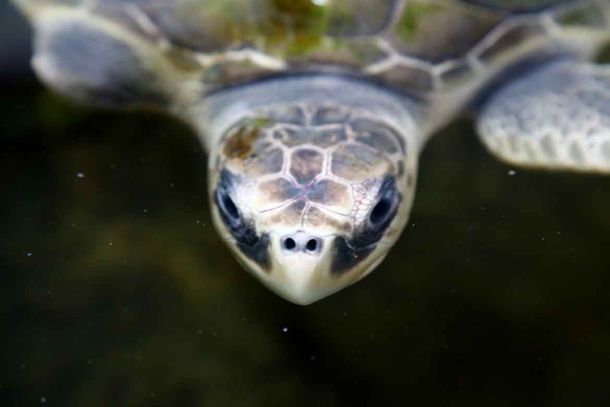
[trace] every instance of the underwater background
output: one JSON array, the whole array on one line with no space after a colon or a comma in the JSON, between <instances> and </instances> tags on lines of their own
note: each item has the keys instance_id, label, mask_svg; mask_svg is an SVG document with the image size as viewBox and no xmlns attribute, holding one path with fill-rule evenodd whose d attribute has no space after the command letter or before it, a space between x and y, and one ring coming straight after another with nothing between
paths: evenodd
<instances>
[{"instance_id":1,"label":"underwater background","mask_svg":"<svg viewBox=\"0 0 610 407\"><path fill-rule=\"evenodd\" d=\"M0 406L185 406L386 405L407 404L429 406L607 406L610 398L610 177L522 170L498 162L482 148L468 119L458 121L435 137L422 155L417 195L409 226L384 263L362 282L311 306L301 308L277 297L240 268L211 225L206 188L206 155L190 130L170 118L150 113L120 113L78 107L49 92L36 81L28 66L29 33L23 20L5 2L0 3L0 341Z\"/></svg>"}]
</instances>

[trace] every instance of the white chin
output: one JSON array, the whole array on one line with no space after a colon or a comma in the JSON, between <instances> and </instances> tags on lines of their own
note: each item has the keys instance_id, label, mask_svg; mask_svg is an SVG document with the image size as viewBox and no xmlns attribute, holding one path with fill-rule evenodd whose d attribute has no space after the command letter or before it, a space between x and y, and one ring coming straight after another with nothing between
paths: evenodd
<instances>
[{"instance_id":1,"label":"white chin","mask_svg":"<svg viewBox=\"0 0 610 407\"><path fill-rule=\"evenodd\" d=\"M296 304L303 305L308 305L329 295L343 288L334 284L329 274L329 266L325 256L319 259L305 253L298 253L288 256L283 256L279 258L275 257L270 273L263 278L263 282L278 295Z\"/></svg>"},{"instance_id":2,"label":"white chin","mask_svg":"<svg viewBox=\"0 0 610 407\"><path fill-rule=\"evenodd\" d=\"M275 258L272 262L272 266L269 272L256 272L257 277L271 290L283 298L298 305L309 305L355 283L370 273L382 261L384 256L372 256L353 269L345 272L340 275L333 275L330 268L332 256L322 256L318 261L303 252L294 255Z\"/></svg>"}]
</instances>

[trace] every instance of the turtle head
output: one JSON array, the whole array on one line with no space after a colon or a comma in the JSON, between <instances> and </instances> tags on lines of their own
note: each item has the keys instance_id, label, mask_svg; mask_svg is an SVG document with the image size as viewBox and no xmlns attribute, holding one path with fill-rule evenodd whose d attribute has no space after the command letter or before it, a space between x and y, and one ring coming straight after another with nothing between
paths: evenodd
<instances>
[{"instance_id":1,"label":"turtle head","mask_svg":"<svg viewBox=\"0 0 610 407\"><path fill-rule=\"evenodd\" d=\"M398 237L407 220L413 196L416 166L415 157L407 154L409 146L396 128L365 111L334 105L295 105L264 109L242 119L224 131L215 149L211 152L210 189L214 220L218 229L245 268L282 297L299 304L308 304L350 285L368 274L381 261Z\"/></svg>"}]
</instances>

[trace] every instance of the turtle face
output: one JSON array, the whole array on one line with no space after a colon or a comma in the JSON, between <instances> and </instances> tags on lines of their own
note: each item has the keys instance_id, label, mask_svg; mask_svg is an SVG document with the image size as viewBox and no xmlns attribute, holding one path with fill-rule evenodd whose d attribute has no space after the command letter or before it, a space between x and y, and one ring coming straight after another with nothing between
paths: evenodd
<instances>
[{"instance_id":1,"label":"turtle face","mask_svg":"<svg viewBox=\"0 0 610 407\"><path fill-rule=\"evenodd\" d=\"M308 304L350 285L365 276L381 261L398 237L407 219L412 200L416 164L413 157L407 158L407 147L403 138L387 124L364 113L335 106L290 106L268 110L242 120L226 132L211 157L210 188L214 219L219 230L242 264L276 293L295 303Z\"/></svg>"}]
</instances>

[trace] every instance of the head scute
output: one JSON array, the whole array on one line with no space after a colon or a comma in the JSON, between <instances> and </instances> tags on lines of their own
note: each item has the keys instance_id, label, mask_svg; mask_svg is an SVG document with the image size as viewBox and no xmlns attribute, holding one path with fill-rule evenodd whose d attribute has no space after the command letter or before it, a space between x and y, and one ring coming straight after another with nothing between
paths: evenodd
<instances>
[{"instance_id":1,"label":"head scute","mask_svg":"<svg viewBox=\"0 0 610 407\"><path fill-rule=\"evenodd\" d=\"M252 249L264 235L268 241L265 248L270 255L264 258L270 264L264 272L275 279L291 279L291 267L309 262L317 274L301 284L317 285L318 295L329 290L335 290L362 277L385 251L377 252L379 242L394 239L397 235L385 236L393 223L400 230L402 221L395 222L407 184L406 175L414 166L406 160L406 139L395 126L366 110L332 103L307 104L303 102L268 106L255 110L227 128L222 135L217 147L218 155L212 173L220 175L210 183L216 187L216 198L221 230L237 243L236 251L252 268L260 267L252 257Z\"/></svg>"},{"instance_id":2,"label":"head scute","mask_svg":"<svg viewBox=\"0 0 610 407\"><path fill-rule=\"evenodd\" d=\"M244 118L230 128L221 139L221 156L216 169L221 174L228 172L246 179L254 192L250 203L261 212L278 211L296 201L304 201L303 213L299 214L301 223L307 223L307 212L315 208L329 214L347 217L353 216L372 198L367 196L372 180L390 178L395 180L404 174L404 156L405 142L394 129L365 112L351 111L344 107L331 105L325 106L291 105L263 110L251 117Z\"/></svg>"}]
</instances>

